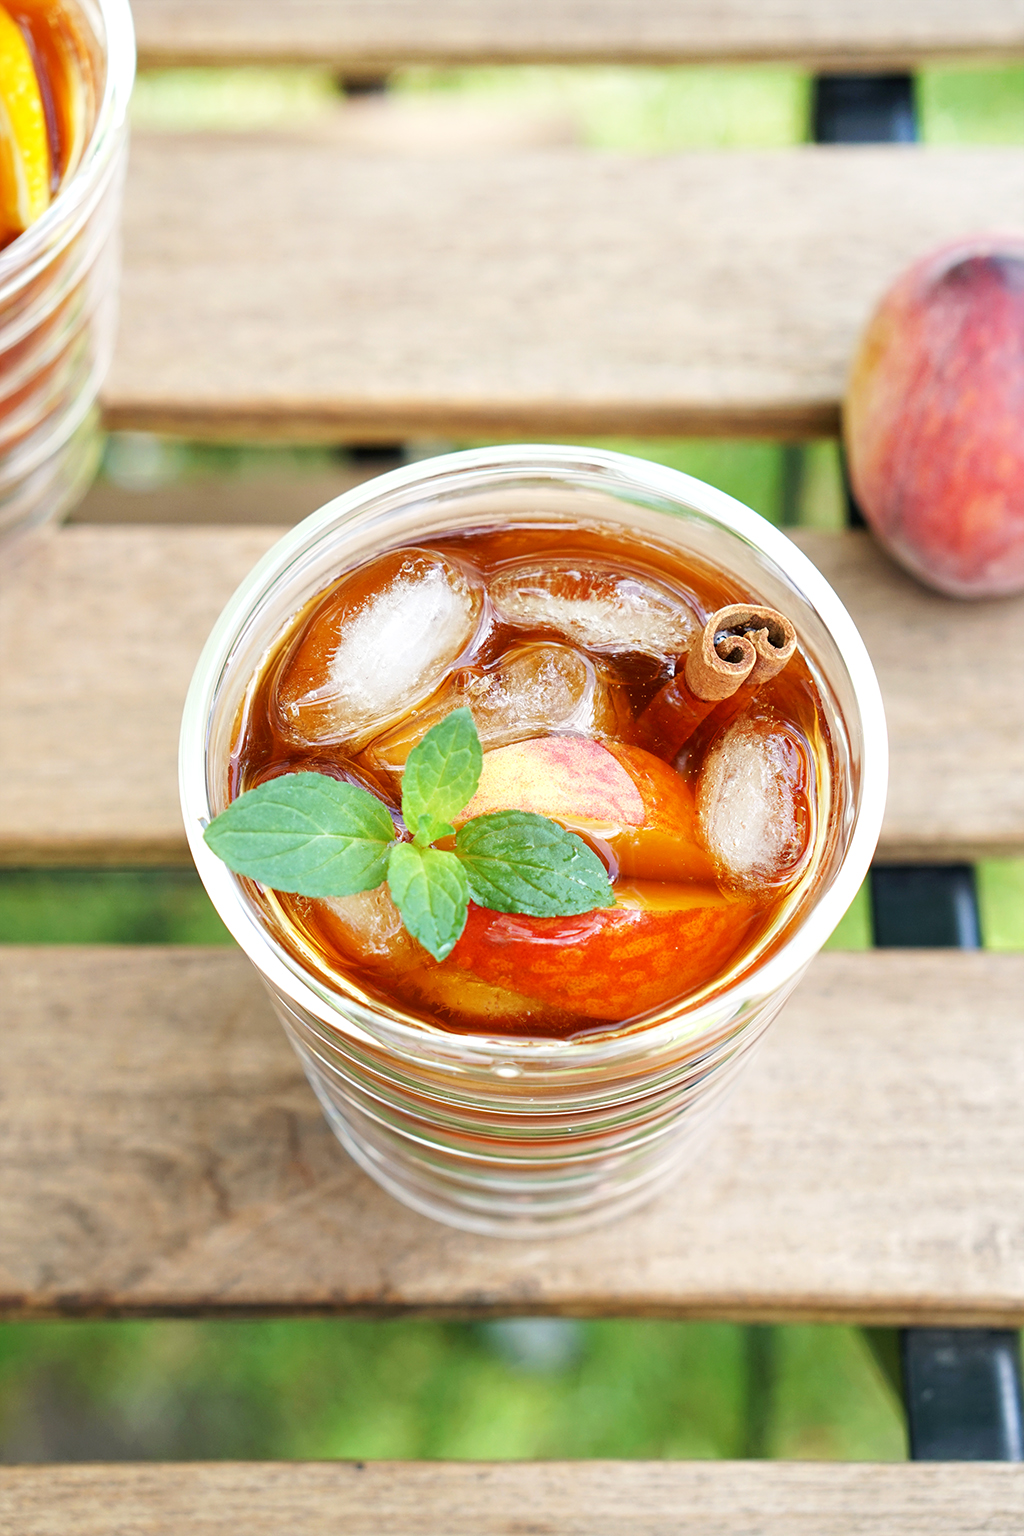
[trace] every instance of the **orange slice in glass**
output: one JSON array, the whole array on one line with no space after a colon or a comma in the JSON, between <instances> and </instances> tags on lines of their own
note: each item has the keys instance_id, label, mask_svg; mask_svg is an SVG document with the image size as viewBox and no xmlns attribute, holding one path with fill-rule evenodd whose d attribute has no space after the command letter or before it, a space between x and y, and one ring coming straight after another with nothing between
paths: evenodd
<instances>
[{"instance_id":1,"label":"orange slice in glass","mask_svg":"<svg viewBox=\"0 0 1024 1536\"><path fill-rule=\"evenodd\" d=\"M0 240L6 241L21 233L46 210L50 203L52 169L46 118L40 89L32 57L20 28L4 8L0 5Z\"/></svg>"}]
</instances>

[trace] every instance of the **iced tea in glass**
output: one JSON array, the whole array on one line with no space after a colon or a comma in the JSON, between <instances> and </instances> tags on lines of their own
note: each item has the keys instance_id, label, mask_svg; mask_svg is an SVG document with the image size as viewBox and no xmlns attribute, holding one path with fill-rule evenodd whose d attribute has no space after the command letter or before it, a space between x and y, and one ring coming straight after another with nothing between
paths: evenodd
<instances>
[{"instance_id":1,"label":"iced tea in glass","mask_svg":"<svg viewBox=\"0 0 1024 1536\"><path fill-rule=\"evenodd\" d=\"M885 778L884 728L874 677L853 626L822 578L781 534L721 493L669 470L615 454L527 446L454 455L385 476L323 509L280 542L230 604L197 670L183 725L181 772L186 824L200 871L223 917L258 966L332 1125L347 1148L386 1188L425 1213L477 1230L515 1235L581 1226L637 1204L676 1170L697 1130L857 889L877 837ZM310 897L271 889L228 871L202 841L203 825L245 791L288 774L313 772L362 786L388 808L400 840L403 771L423 734L457 708L471 711L484 751L479 786L457 821L516 809L546 816L580 837L606 867L615 901L576 916L531 916L471 903L463 932L445 958L435 960L405 929L386 885L354 895Z\"/></svg>"},{"instance_id":2,"label":"iced tea in glass","mask_svg":"<svg viewBox=\"0 0 1024 1536\"><path fill-rule=\"evenodd\" d=\"M113 349L119 264L118 224L127 142L127 110L134 73L134 39L129 4L121 0L6 0L0 14L0 541L63 515L86 488L96 463L100 438L95 401Z\"/></svg>"}]
</instances>

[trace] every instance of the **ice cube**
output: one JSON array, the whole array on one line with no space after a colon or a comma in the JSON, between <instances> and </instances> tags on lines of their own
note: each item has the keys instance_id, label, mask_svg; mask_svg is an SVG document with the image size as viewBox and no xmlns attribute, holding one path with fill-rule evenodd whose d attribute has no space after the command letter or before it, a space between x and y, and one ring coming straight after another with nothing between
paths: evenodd
<instances>
[{"instance_id":1,"label":"ice cube","mask_svg":"<svg viewBox=\"0 0 1024 1536\"><path fill-rule=\"evenodd\" d=\"M698 820L702 836L720 872L729 883L746 887L784 883L796 875L809 847L811 823L809 752L799 733L768 712L758 716L740 718L714 743L702 766L697 793Z\"/></svg>"},{"instance_id":2,"label":"ice cube","mask_svg":"<svg viewBox=\"0 0 1024 1536\"><path fill-rule=\"evenodd\" d=\"M414 1007L423 1005L445 1018L454 1018L470 1026L510 1027L539 1016L545 1011L536 1001L507 989L490 985L449 964L438 965L408 933L385 885L347 897L326 898L313 901L296 897L309 911L303 928L318 930L337 952L370 973L400 1001Z\"/></svg>"},{"instance_id":3,"label":"ice cube","mask_svg":"<svg viewBox=\"0 0 1024 1536\"><path fill-rule=\"evenodd\" d=\"M660 658L675 656L687 648L700 626L696 613L683 597L647 575L627 572L609 563L552 557L504 569L488 585L497 616L511 625L548 628L576 643L593 650L642 653Z\"/></svg>"},{"instance_id":4,"label":"ice cube","mask_svg":"<svg viewBox=\"0 0 1024 1536\"><path fill-rule=\"evenodd\" d=\"M382 556L344 578L317 609L284 666L274 697L279 726L298 745L345 744L357 748L436 690L449 670L471 647L483 623L484 591L477 575L434 551L408 548Z\"/></svg>"},{"instance_id":5,"label":"ice cube","mask_svg":"<svg viewBox=\"0 0 1024 1536\"><path fill-rule=\"evenodd\" d=\"M549 1011L536 1000L506 988L489 984L446 962L441 965L429 964L418 971L411 983L419 1001L444 1018L464 1027L489 1027L497 1031L524 1025L528 1022L541 1023Z\"/></svg>"},{"instance_id":6,"label":"ice cube","mask_svg":"<svg viewBox=\"0 0 1024 1536\"><path fill-rule=\"evenodd\" d=\"M423 963L424 953L408 933L386 887L382 884L374 889L348 896L323 898L311 903L316 922L334 947L347 958L371 970L394 978Z\"/></svg>"},{"instance_id":7,"label":"ice cube","mask_svg":"<svg viewBox=\"0 0 1024 1536\"><path fill-rule=\"evenodd\" d=\"M439 695L428 701L414 716L373 742L367 750L364 759L372 769L399 775L412 748L432 725L458 707L469 706L485 750L540 735L572 733L595 737L620 734L631 717L624 686L610 666L594 662L570 646L537 643L511 648L491 668L461 668Z\"/></svg>"}]
</instances>

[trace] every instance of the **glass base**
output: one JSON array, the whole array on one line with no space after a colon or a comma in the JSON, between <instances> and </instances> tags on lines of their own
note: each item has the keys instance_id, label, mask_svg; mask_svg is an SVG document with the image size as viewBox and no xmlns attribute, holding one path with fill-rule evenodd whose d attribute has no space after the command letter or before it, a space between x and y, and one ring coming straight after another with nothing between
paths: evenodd
<instances>
[{"instance_id":1,"label":"glass base","mask_svg":"<svg viewBox=\"0 0 1024 1536\"><path fill-rule=\"evenodd\" d=\"M746 1058L737 1061L724 1090L697 1105L654 1144L609 1154L599 1166L566 1173L564 1159L550 1169L541 1164L510 1179L492 1179L488 1184L468 1182L457 1167L446 1169L441 1159L427 1160L393 1145L356 1111L342 1114L299 1049L298 1053L330 1128L350 1157L388 1194L417 1213L452 1227L480 1235L522 1240L577 1234L617 1220L651 1201L680 1174L701 1149L719 1109L735 1083Z\"/></svg>"}]
</instances>

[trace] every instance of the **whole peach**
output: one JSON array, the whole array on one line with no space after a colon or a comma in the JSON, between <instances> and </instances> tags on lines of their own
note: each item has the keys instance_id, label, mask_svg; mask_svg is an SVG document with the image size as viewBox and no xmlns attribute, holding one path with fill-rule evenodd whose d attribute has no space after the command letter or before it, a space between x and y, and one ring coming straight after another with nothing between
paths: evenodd
<instances>
[{"instance_id":1,"label":"whole peach","mask_svg":"<svg viewBox=\"0 0 1024 1536\"><path fill-rule=\"evenodd\" d=\"M863 336L853 364L844 411L844 436L853 493L878 538L911 572L936 589L957 597L998 596L1024 590L1024 241L1013 236L974 237L943 248L912 265L886 294Z\"/></svg>"}]
</instances>

